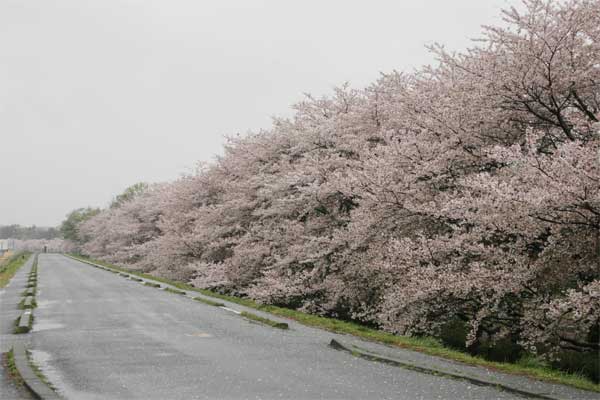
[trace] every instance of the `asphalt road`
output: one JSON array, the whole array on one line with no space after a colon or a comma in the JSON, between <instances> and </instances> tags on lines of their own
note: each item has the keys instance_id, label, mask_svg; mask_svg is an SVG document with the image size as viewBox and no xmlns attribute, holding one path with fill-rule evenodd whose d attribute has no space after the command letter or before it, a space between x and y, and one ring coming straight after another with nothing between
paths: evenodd
<instances>
[{"instance_id":1,"label":"asphalt road","mask_svg":"<svg viewBox=\"0 0 600 400\"><path fill-rule=\"evenodd\" d=\"M43 255L39 257L38 304L31 341L35 360L62 395L68 399L379 399L489 399L512 398L516 396L491 387L477 386L464 381L430 375L353 357L349 354L331 349L327 345L333 335L328 332L292 324L290 330L284 331L250 322L227 310L202 304L185 297L142 285L109 272L57 255Z\"/></svg>"}]
</instances>

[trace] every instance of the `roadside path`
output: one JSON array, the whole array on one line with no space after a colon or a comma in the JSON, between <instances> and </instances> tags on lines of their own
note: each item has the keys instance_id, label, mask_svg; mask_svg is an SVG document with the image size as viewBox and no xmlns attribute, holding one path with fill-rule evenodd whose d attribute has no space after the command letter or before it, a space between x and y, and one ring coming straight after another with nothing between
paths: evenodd
<instances>
[{"instance_id":1,"label":"roadside path","mask_svg":"<svg viewBox=\"0 0 600 400\"><path fill-rule=\"evenodd\" d=\"M27 262L21 267L6 286L0 290L0 353L5 353L10 350L14 341L20 340L27 342L30 335L13 335L13 324L15 319L20 315L21 311L17 308L18 304L22 299L21 293L25 290L29 272L31 268L33 260L32 255ZM34 399L25 387L16 385L9 377L3 363L0 363L0 399L5 400L23 400Z\"/></svg>"}]
</instances>

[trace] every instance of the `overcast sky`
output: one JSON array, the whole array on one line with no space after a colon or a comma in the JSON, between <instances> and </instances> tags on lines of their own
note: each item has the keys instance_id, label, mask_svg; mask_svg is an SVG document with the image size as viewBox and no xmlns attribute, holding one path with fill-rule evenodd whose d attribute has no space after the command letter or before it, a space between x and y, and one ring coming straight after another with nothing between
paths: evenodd
<instances>
[{"instance_id":1,"label":"overcast sky","mask_svg":"<svg viewBox=\"0 0 600 400\"><path fill-rule=\"evenodd\" d=\"M472 46L470 39L479 36L481 24L500 24L500 9L516 2L509 0L398 0L380 1L318 0L273 1L127 0L0 0L0 224L57 225L71 209L87 206L106 206L112 197L137 181L153 182L176 179L180 174L192 171L197 160L209 161L221 151L222 136L270 127L271 116L290 116L290 105L301 99L304 92L317 96L329 94L333 87L347 81L360 88L377 79L379 73L395 69L409 71L435 61L423 46L438 41L457 51Z\"/></svg>"}]
</instances>

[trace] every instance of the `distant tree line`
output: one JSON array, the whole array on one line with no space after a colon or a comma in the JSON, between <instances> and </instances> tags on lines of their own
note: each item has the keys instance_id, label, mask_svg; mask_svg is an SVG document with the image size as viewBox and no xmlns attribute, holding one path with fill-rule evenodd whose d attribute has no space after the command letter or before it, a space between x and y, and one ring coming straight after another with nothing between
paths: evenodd
<instances>
[{"instance_id":1,"label":"distant tree line","mask_svg":"<svg viewBox=\"0 0 600 400\"><path fill-rule=\"evenodd\" d=\"M34 225L30 226L23 226L16 224L10 225L0 226L0 239L36 240L49 240L61 237L60 231L54 227L39 227Z\"/></svg>"}]
</instances>

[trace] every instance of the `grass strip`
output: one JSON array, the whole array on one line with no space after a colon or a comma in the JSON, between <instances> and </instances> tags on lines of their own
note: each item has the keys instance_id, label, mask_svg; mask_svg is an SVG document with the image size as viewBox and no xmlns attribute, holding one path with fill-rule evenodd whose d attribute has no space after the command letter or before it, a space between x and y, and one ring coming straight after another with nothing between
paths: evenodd
<instances>
[{"instance_id":1,"label":"grass strip","mask_svg":"<svg viewBox=\"0 0 600 400\"><path fill-rule=\"evenodd\" d=\"M253 321L255 321L272 327L280 329L288 329L289 327L287 323L279 322L266 318L260 316L255 314L244 311L242 311L240 315L243 317Z\"/></svg>"},{"instance_id":2,"label":"grass strip","mask_svg":"<svg viewBox=\"0 0 600 400\"><path fill-rule=\"evenodd\" d=\"M3 364L5 365L7 371L10 377L16 384L20 386L24 386L24 381L19 373L15 363L14 354L13 348L10 351L4 354Z\"/></svg>"},{"instance_id":3,"label":"grass strip","mask_svg":"<svg viewBox=\"0 0 600 400\"><path fill-rule=\"evenodd\" d=\"M29 258L31 254L29 253L19 253L12 257L0 270L0 288L5 287L12 278L21 267L26 263Z\"/></svg>"},{"instance_id":4,"label":"grass strip","mask_svg":"<svg viewBox=\"0 0 600 400\"><path fill-rule=\"evenodd\" d=\"M541 394L533 393L499 383L495 383L462 374L431 369L418 366L411 363L402 362L375 354L357 347L349 348L332 338L329 346L336 350L346 352L355 357L364 359L389 365L435 376L440 376L452 379L465 381L475 385L493 387L499 390L515 394L519 397L552 400L556 398L550 397Z\"/></svg>"},{"instance_id":5,"label":"grass strip","mask_svg":"<svg viewBox=\"0 0 600 400\"><path fill-rule=\"evenodd\" d=\"M225 305L225 304L221 302L217 302L207 299L200 297L194 297L193 300L212 306L219 307L224 307Z\"/></svg>"},{"instance_id":6,"label":"grass strip","mask_svg":"<svg viewBox=\"0 0 600 400\"><path fill-rule=\"evenodd\" d=\"M162 285L150 282L144 282L144 285L147 286L151 287L160 288L161 286Z\"/></svg>"},{"instance_id":7,"label":"grass strip","mask_svg":"<svg viewBox=\"0 0 600 400\"><path fill-rule=\"evenodd\" d=\"M186 295L186 292L184 291L173 289L168 287L164 289L164 290L171 293L182 295Z\"/></svg>"},{"instance_id":8,"label":"grass strip","mask_svg":"<svg viewBox=\"0 0 600 400\"><path fill-rule=\"evenodd\" d=\"M14 255L14 253L10 251L7 251L7 252L0 254L0 267L1 267L11 259Z\"/></svg>"},{"instance_id":9,"label":"grass strip","mask_svg":"<svg viewBox=\"0 0 600 400\"><path fill-rule=\"evenodd\" d=\"M77 255L70 255L82 261L93 262L120 271L129 273L146 279L150 279L177 287L184 290L193 291L212 297L294 320L304 325L327 330L335 333L348 334L367 340L416 351L470 365L483 367L491 370L528 377L544 381L566 385L585 390L600 392L600 385L581 375L563 372L552 368L539 362L532 363L530 355L514 363L490 361L478 356L473 356L467 353L445 347L437 339L426 337L413 337L396 335L382 331L352 322L326 317L304 313L299 311L276 306L259 304L249 299L224 295L205 289L196 288L188 284L159 277L133 270L129 270L100 261Z\"/></svg>"}]
</instances>

